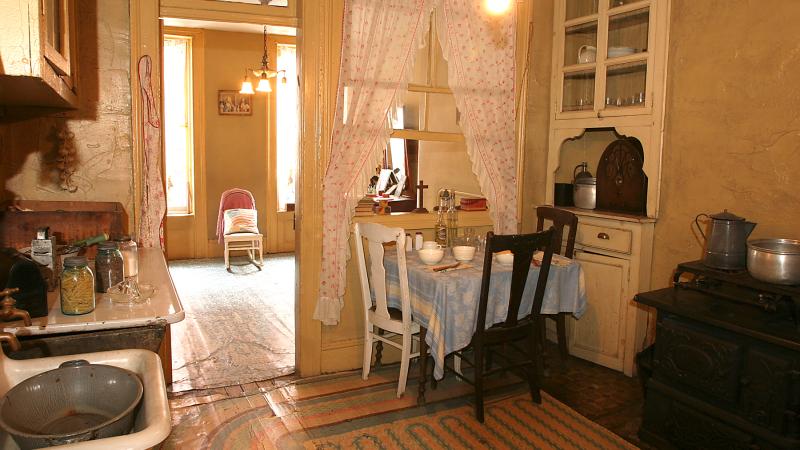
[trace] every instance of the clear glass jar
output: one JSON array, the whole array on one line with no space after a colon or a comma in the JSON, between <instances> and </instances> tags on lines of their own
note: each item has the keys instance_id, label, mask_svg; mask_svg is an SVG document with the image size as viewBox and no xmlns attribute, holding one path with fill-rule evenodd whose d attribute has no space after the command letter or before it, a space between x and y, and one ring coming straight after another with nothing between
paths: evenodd
<instances>
[{"instance_id":1,"label":"clear glass jar","mask_svg":"<svg viewBox=\"0 0 800 450\"><path fill-rule=\"evenodd\" d=\"M138 275L138 246L135 240L133 240L131 236L123 236L117 241L123 260L123 275L125 279L135 279Z\"/></svg>"},{"instance_id":2,"label":"clear glass jar","mask_svg":"<svg viewBox=\"0 0 800 450\"><path fill-rule=\"evenodd\" d=\"M61 310L63 314L70 315L77 315L89 313L95 309L95 288L94 277L86 258L82 256L75 257L67 257L64 261L64 267L60 276L60 284Z\"/></svg>"},{"instance_id":3,"label":"clear glass jar","mask_svg":"<svg viewBox=\"0 0 800 450\"><path fill-rule=\"evenodd\" d=\"M116 242L110 241L106 241L98 244L98 249L95 261L95 271L97 278L96 287L96 291L102 293L106 293L109 288L123 281L123 258Z\"/></svg>"}]
</instances>

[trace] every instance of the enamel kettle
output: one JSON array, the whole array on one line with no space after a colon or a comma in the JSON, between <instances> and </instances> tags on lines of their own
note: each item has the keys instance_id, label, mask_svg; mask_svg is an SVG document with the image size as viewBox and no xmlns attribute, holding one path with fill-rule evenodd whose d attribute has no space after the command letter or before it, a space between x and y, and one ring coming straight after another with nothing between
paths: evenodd
<instances>
[{"instance_id":1,"label":"enamel kettle","mask_svg":"<svg viewBox=\"0 0 800 450\"><path fill-rule=\"evenodd\" d=\"M737 270L746 268L746 256L747 252L746 243L748 237L756 226L756 223L748 222L743 218L731 213L726 210L722 212L710 215L700 213L695 219L695 224L705 240L706 248L702 261L707 266L718 269L729 270ZM702 215L710 219L710 230L708 236L703 232L699 219Z\"/></svg>"}]
</instances>

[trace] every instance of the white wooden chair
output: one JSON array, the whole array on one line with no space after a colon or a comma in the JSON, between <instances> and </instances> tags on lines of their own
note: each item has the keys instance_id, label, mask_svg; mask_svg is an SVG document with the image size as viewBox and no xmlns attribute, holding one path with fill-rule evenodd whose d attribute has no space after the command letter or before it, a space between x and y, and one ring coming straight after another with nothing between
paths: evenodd
<instances>
[{"instance_id":1,"label":"white wooden chair","mask_svg":"<svg viewBox=\"0 0 800 450\"><path fill-rule=\"evenodd\" d=\"M372 357L373 340L377 340L401 350L401 362L397 394L400 398L405 390L411 358L419 356L419 352L412 353L412 336L419 333L419 325L412 321L409 293L405 248L405 231L400 228L388 228L379 224L367 223L355 224L355 234L358 267L365 313L364 348L362 378L366 380L369 374ZM397 265L399 272L401 303L401 309L391 308L387 306L386 273L383 263L384 255L384 243L395 242L397 251ZM363 239L367 241L368 247L369 263L365 254ZM402 336L401 345L390 339L397 335ZM375 332L375 327L389 332L382 335Z\"/></svg>"},{"instance_id":2,"label":"white wooden chair","mask_svg":"<svg viewBox=\"0 0 800 450\"><path fill-rule=\"evenodd\" d=\"M223 236L224 246L224 260L226 269L230 271L230 252L235 251L246 251L249 259L250 263L255 264L260 271L263 266L263 254L262 245L263 235L259 233L235 233L233 234L227 234ZM256 250L258 253L258 262L256 262Z\"/></svg>"}]
</instances>

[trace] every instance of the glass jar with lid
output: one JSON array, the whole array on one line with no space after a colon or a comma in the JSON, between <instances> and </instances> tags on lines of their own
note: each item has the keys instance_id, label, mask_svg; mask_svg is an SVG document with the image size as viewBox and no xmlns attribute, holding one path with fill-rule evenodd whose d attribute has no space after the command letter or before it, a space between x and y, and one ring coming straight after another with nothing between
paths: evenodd
<instances>
[{"instance_id":1,"label":"glass jar with lid","mask_svg":"<svg viewBox=\"0 0 800 450\"><path fill-rule=\"evenodd\" d=\"M94 277L86 258L82 256L66 257L63 263L63 269L60 276L60 297L62 313L68 315L77 315L89 313L95 309L95 286Z\"/></svg>"},{"instance_id":2,"label":"glass jar with lid","mask_svg":"<svg viewBox=\"0 0 800 450\"><path fill-rule=\"evenodd\" d=\"M116 242L110 241L106 241L98 244L98 249L95 261L95 270L97 279L96 286L96 291L102 293L106 293L109 288L123 281L123 258Z\"/></svg>"}]
</instances>

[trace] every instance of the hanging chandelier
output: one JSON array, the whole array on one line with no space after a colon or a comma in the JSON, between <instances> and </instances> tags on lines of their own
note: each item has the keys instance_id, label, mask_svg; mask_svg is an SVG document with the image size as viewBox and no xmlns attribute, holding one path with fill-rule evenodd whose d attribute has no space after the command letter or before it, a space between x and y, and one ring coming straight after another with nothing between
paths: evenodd
<instances>
[{"instance_id":1,"label":"hanging chandelier","mask_svg":"<svg viewBox=\"0 0 800 450\"><path fill-rule=\"evenodd\" d=\"M245 73L245 77L241 85L240 94L253 94L257 91L270 93L272 90L269 78L274 78L282 73L281 83L285 84L287 82L285 70L271 70L269 67L269 61L267 37L267 27L265 24L263 31L263 53L260 69L246 69ZM254 91L252 82L250 80L249 75L252 74L259 81Z\"/></svg>"}]
</instances>

